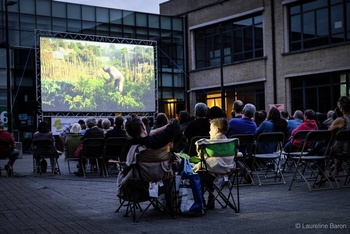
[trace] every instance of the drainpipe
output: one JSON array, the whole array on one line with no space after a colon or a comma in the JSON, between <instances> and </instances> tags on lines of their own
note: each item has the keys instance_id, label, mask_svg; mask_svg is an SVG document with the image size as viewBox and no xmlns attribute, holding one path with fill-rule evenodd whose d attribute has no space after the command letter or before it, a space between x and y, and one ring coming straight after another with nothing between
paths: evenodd
<instances>
[{"instance_id":1,"label":"drainpipe","mask_svg":"<svg viewBox=\"0 0 350 234\"><path fill-rule=\"evenodd\" d=\"M275 35L275 23L274 4L274 0L271 0L271 24L272 42L272 59L273 77L273 99L275 104L277 104L277 74L276 69L277 71L276 64L276 49L275 40L276 42Z\"/></svg>"}]
</instances>

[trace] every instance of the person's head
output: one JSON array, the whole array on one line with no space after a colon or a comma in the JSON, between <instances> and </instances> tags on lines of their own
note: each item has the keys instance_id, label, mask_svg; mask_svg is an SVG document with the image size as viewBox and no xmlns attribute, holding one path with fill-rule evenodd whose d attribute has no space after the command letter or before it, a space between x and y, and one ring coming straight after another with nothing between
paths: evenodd
<instances>
[{"instance_id":1,"label":"person's head","mask_svg":"<svg viewBox=\"0 0 350 234\"><path fill-rule=\"evenodd\" d=\"M290 117L288 111L285 110L280 112L282 118L286 120L289 120Z\"/></svg>"},{"instance_id":2,"label":"person's head","mask_svg":"<svg viewBox=\"0 0 350 234\"><path fill-rule=\"evenodd\" d=\"M97 127L102 129L103 128L102 125L102 119L98 119L96 125Z\"/></svg>"},{"instance_id":3,"label":"person's head","mask_svg":"<svg viewBox=\"0 0 350 234\"><path fill-rule=\"evenodd\" d=\"M210 108L209 111L209 119L222 118L226 117L225 116L225 113L224 112L221 108L217 106L214 106Z\"/></svg>"},{"instance_id":4,"label":"person's head","mask_svg":"<svg viewBox=\"0 0 350 234\"><path fill-rule=\"evenodd\" d=\"M243 114L242 113L244 106L243 102L240 100L235 100L233 104L233 106L232 111L233 111L235 115L239 114Z\"/></svg>"},{"instance_id":5,"label":"person's head","mask_svg":"<svg viewBox=\"0 0 350 234\"><path fill-rule=\"evenodd\" d=\"M5 126L4 122L0 121L0 130L4 130Z\"/></svg>"},{"instance_id":6,"label":"person's head","mask_svg":"<svg viewBox=\"0 0 350 234\"><path fill-rule=\"evenodd\" d=\"M112 127L114 126L115 122L114 123L114 118L111 117L107 119L109 120Z\"/></svg>"},{"instance_id":7,"label":"person's head","mask_svg":"<svg viewBox=\"0 0 350 234\"><path fill-rule=\"evenodd\" d=\"M141 119L137 117L133 117L135 118L129 118L125 124L125 128L129 136L133 138L139 138L147 136L147 132L145 127Z\"/></svg>"},{"instance_id":8,"label":"person's head","mask_svg":"<svg viewBox=\"0 0 350 234\"><path fill-rule=\"evenodd\" d=\"M281 114L279 110L275 107L272 107L269 112L268 116L268 120L277 121L281 120Z\"/></svg>"},{"instance_id":9,"label":"person's head","mask_svg":"<svg viewBox=\"0 0 350 234\"><path fill-rule=\"evenodd\" d=\"M150 123L150 121L148 117L144 117L141 119L145 126L145 127L149 127Z\"/></svg>"},{"instance_id":10,"label":"person's head","mask_svg":"<svg viewBox=\"0 0 350 234\"><path fill-rule=\"evenodd\" d=\"M200 102L196 104L194 108L195 114L196 117L203 118L207 116L208 108L206 104L204 103L203 103Z\"/></svg>"},{"instance_id":11,"label":"person's head","mask_svg":"<svg viewBox=\"0 0 350 234\"><path fill-rule=\"evenodd\" d=\"M77 134L81 133L81 125L78 123L73 123L71 129L70 128L70 133Z\"/></svg>"},{"instance_id":12,"label":"person's head","mask_svg":"<svg viewBox=\"0 0 350 234\"><path fill-rule=\"evenodd\" d=\"M256 111L256 107L252 104L251 103L247 103L244 107L243 109L243 113L245 117L249 118L253 118L255 114Z\"/></svg>"},{"instance_id":13,"label":"person's head","mask_svg":"<svg viewBox=\"0 0 350 234\"><path fill-rule=\"evenodd\" d=\"M264 112L260 111L256 111L254 115L254 121L258 127L259 125L260 127L260 125L266 118L266 116Z\"/></svg>"},{"instance_id":14,"label":"person's head","mask_svg":"<svg viewBox=\"0 0 350 234\"><path fill-rule=\"evenodd\" d=\"M88 118L86 122L86 124L88 128L92 128L92 127L96 126L97 122L96 119L91 117L92 118Z\"/></svg>"},{"instance_id":15,"label":"person's head","mask_svg":"<svg viewBox=\"0 0 350 234\"><path fill-rule=\"evenodd\" d=\"M48 133L50 131L49 124L47 122L43 121L39 123L37 129L39 133Z\"/></svg>"},{"instance_id":16,"label":"person's head","mask_svg":"<svg viewBox=\"0 0 350 234\"><path fill-rule=\"evenodd\" d=\"M123 129L124 125L124 120L122 116L117 116L114 121L114 126L118 128Z\"/></svg>"},{"instance_id":17,"label":"person's head","mask_svg":"<svg viewBox=\"0 0 350 234\"><path fill-rule=\"evenodd\" d=\"M102 122L101 126L102 124L102 129L106 130L110 129L111 125L110 121L108 120L110 119L105 118L107 119L103 119Z\"/></svg>"},{"instance_id":18,"label":"person's head","mask_svg":"<svg viewBox=\"0 0 350 234\"><path fill-rule=\"evenodd\" d=\"M179 123L180 125L185 124L186 124L190 121L190 117L191 118L189 113L186 111L180 111L179 114Z\"/></svg>"},{"instance_id":19,"label":"person's head","mask_svg":"<svg viewBox=\"0 0 350 234\"><path fill-rule=\"evenodd\" d=\"M334 120L339 117L343 116L343 113L341 112L339 107L336 107L334 111L333 120Z\"/></svg>"},{"instance_id":20,"label":"person's head","mask_svg":"<svg viewBox=\"0 0 350 234\"><path fill-rule=\"evenodd\" d=\"M308 109L304 111L304 118L307 119L312 120L316 120L316 114L312 109Z\"/></svg>"},{"instance_id":21,"label":"person's head","mask_svg":"<svg viewBox=\"0 0 350 234\"><path fill-rule=\"evenodd\" d=\"M84 120L80 120L79 119L78 124L80 124L81 129L86 129L86 124Z\"/></svg>"},{"instance_id":22,"label":"person's head","mask_svg":"<svg viewBox=\"0 0 350 234\"><path fill-rule=\"evenodd\" d=\"M211 139L215 138L216 135L221 133L225 135L227 133L228 129L228 122L226 118L215 118L210 121L210 133L209 131L210 137Z\"/></svg>"},{"instance_id":23,"label":"person's head","mask_svg":"<svg viewBox=\"0 0 350 234\"><path fill-rule=\"evenodd\" d=\"M334 110L329 110L327 113L327 118L332 118L334 114Z\"/></svg>"},{"instance_id":24,"label":"person's head","mask_svg":"<svg viewBox=\"0 0 350 234\"><path fill-rule=\"evenodd\" d=\"M298 119L303 120L304 116L303 112L300 110L296 110L294 113L293 117L294 119Z\"/></svg>"},{"instance_id":25,"label":"person's head","mask_svg":"<svg viewBox=\"0 0 350 234\"><path fill-rule=\"evenodd\" d=\"M157 117L156 117L154 126L157 128L164 126L168 124L169 120L166 114L164 113L158 113Z\"/></svg>"},{"instance_id":26,"label":"person's head","mask_svg":"<svg viewBox=\"0 0 350 234\"><path fill-rule=\"evenodd\" d=\"M338 101L338 106L339 108L342 113L350 113L350 98L347 96L341 96Z\"/></svg>"}]
</instances>

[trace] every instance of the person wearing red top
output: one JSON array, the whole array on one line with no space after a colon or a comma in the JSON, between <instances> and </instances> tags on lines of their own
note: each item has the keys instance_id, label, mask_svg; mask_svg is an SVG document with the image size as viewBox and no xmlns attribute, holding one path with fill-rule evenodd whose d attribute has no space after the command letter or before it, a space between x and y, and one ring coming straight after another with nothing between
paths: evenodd
<instances>
[{"instance_id":1,"label":"person wearing red top","mask_svg":"<svg viewBox=\"0 0 350 234\"><path fill-rule=\"evenodd\" d=\"M301 130L318 130L318 126L316 120L316 115L314 111L310 109L309 109L304 112L304 121L297 127L293 130L291 134L291 138L289 142L288 141L284 147L284 151L286 152L290 152L290 150L297 150L303 143L303 142L299 140L294 140L293 142L292 135L293 137L295 133Z\"/></svg>"},{"instance_id":2,"label":"person wearing red top","mask_svg":"<svg viewBox=\"0 0 350 234\"><path fill-rule=\"evenodd\" d=\"M4 130L5 124L4 126L4 122L0 121L0 140L6 141L9 143L10 147L10 149L9 150L2 148L0 150L0 158L10 158L6 166L5 164L5 171L6 169L9 176L12 174L12 169L13 165L17 158L19 154L19 152L16 148L15 150L15 142L13 137L9 132L5 132Z\"/></svg>"}]
</instances>

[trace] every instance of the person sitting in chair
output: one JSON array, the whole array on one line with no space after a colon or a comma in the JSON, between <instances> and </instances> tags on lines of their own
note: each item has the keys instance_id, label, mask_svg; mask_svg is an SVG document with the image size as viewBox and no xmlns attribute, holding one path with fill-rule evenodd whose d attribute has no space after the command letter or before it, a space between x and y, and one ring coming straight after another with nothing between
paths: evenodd
<instances>
[{"instance_id":1,"label":"person sitting in chair","mask_svg":"<svg viewBox=\"0 0 350 234\"><path fill-rule=\"evenodd\" d=\"M91 117L92 118L88 118L86 122L88 128L83 136L82 135L81 142L83 142L83 140L90 138L99 138L104 139L104 131L101 129L97 127L97 122L95 118ZM83 159L82 154L82 152L83 151L79 152L79 157L80 165L84 165L85 168L86 160ZM79 167L78 171L77 171L73 173L77 176L83 176L83 168L81 168ZM97 169L97 167L96 165L92 166Z\"/></svg>"},{"instance_id":2,"label":"person sitting in chair","mask_svg":"<svg viewBox=\"0 0 350 234\"><path fill-rule=\"evenodd\" d=\"M141 119L137 117L133 117L135 118L130 119L126 122L125 127L129 137L123 148L122 154L123 156L122 162L125 160L131 146L139 144L139 145L143 145L147 148L158 149L168 145L171 141L172 142L175 135L180 129L180 125L175 121L164 126L158 129L156 133L148 135L147 130L143 123Z\"/></svg>"},{"instance_id":3,"label":"person sitting in chair","mask_svg":"<svg viewBox=\"0 0 350 234\"><path fill-rule=\"evenodd\" d=\"M42 172L46 172L46 161L44 158L41 158L43 153L44 154L50 156L50 162L52 170L52 173L58 173L55 169L55 157L57 158L59 157L59 153L53 144L51 148L49 149L43 149L44 150L42 153L42 149L38 149L34 149L34 156L37 162L37 166L39 162L42 162L40 163L45 162L41 167ZM38 124L37 130L34 134L33 137L33 141L38 140L51 140L55 144L55 140L53 135L50 131L48 122L43 121ZM42 161L43 162L39 160L42 159Z\"/></svg>"},{"instance_id":4,"label":"person sitting in chair","mask_svg":"<svg viewBox=\"0 0 350 234\"><path fill-rule=\"evenodd\" d=\"M4 126L5 128L4 122L0 121L0 140L8 142L10 147L8 149L2 148L0 150L0 157L3 158L9 158L9 160L7 164L5 165L5 169L7 172L10 177L12 174L12 168L14 163L18 157L19 153L20 152L16 149L15 148L15 142L13 136L9 133L4 131Z\"/></svg>"},{"instance_id":5,"label":"person sitting in chair","mask_svg":"<svg viewBox=\"0 0 350 234\"><path fill-rule=\"evenodd\" d=\"M170 162L171 160L171 154L169 150L169 144L173 139L175 135L180 129L180 125L175 121L160 128L152 135L148 135L142 120L138 116L130 119L126 122L125 127L129 137L125 143L122 152L122 157L121 161L125 161L124 169L119 174L117 180L117 195L123 197L123 188L127 183L128 179L131 177L138 177L139 173L142 174L142 178L148 180L157 182L167 177L172 174L172 170ZM169 193L170 191L168 185L164 184L166 193L167 194L166 199L170 197ZM137 163L142 170L136 170L134 166ZM166 201L170 206L170 201Z\"/></svg>"},{"instance_id":6,"label":"person sitting in chair","mask_svg":"<svg viewBox=\"0 0 350 234\"><path fill-rule=\"evenodd\" d=\"M209 171L216 173L226 173L228 172L235 167L234 157L206 157L205 159ZM227 139L226 135L225 135L228 129L228 123L227 119L223 118L218 118L210 121L210 140L214 140ZM193 171L197 171L203 166L199 163L194 166ZM198 155L200 158L200 148L198 151Z\"/></svg>"},{"instance_id":7,"label":"person sitting in chair","mask_svg":"<svg viewBox=\"0 0 350 234\"><path fill-rule=\"evenodd\" d=\"M194 165L193 170L195 173L206 167L206 171L209 172L202 176L203 180L203 185L206 186L209 191L208 201L207 205L207 209L214 209L215 205L215 198L212 193L214 189L213 184L214 177L210 173L224 174L230 172L235 166L234 158L235 154L233 152L232 156L218 157L212 156L214 157L204 156L205 163L200 162ZM210 121L210 140L204 139L200 140L196 142L198 155L202 158L201 153L202 147L200 147L201 143L206 144L223 142L227 139L226 135L228 128L228 122L226 118L218 118Z\"/></svg>"}]
</instances>

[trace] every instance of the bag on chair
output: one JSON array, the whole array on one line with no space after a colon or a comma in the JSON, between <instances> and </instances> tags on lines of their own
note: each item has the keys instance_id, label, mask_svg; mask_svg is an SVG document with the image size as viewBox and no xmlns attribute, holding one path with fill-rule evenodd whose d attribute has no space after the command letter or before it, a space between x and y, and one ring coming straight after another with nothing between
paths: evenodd
<instances>
[{"instance_id":1,"label":"bag on chair","mask_svg":"<svg viewBox=\"0 0 350 234\"><path fill-rule=\"evenodd\" d=\"M80 144L74 153L74 157L78 158L83 151L83 144Z\"/></svg>"},{"instance_id":2,"label":"bag on chair","mask_svg":"<svg viewBox=\"0 0 350 234\"><path fill-rule=\"evenodd\" d=\"M184 158L184 167L183 171L180 175L180 179L178 195L178 199L179 211L184 214L203 214L203 201L201 183L199 174L193 172L188 158Z\"/></svg>"}]
</instances>

